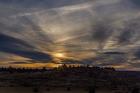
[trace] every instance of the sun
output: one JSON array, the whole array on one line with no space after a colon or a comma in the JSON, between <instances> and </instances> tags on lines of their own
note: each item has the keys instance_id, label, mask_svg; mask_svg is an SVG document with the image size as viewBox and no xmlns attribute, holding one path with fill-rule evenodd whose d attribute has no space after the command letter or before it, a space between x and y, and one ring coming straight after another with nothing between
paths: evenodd
<instances>
[{"instance_id":1,"label":"sun","mask_svg":"<svg viewBox=\"0 0 140 93\"><path fill-rule=\"evenodd\" d=\"M57 58L64 58L65 56L65 54L63 53L54 53L53 56Z\"/></svg>"}]
</instances>

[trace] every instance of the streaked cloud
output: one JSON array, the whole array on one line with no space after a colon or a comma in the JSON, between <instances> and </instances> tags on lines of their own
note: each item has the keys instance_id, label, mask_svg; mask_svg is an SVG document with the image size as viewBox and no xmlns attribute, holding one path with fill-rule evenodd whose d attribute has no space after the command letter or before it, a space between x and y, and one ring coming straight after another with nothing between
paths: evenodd
<instances>
[{"instance_id":1,"label":"streaked cloud","mask_svg":"<svg viewBox=\"0 0 140 93\"><path fill-rule=\"evenodd\" d=\"M21 2L18 0L13 0L12 2L8 0L1 0L0 3L0 45L0 58L5 61L9 55L8 60L10 60L10 55L14 56L21 57L32 60L32 62L28 63L29 60L19 62L15 60L16 61L11 62L12 65L17 64L21 66L23 64L27 64L28 66L40 64L40 66L45 66L48 64L52 66L52 64L56 66L61 63L74 64L88 64L100 66L111 66L115 67L119 69L129 69L136 70L140 65L135 66L139 59L139 48L140 42L139 38L140 30L139 32L140 22L139 1L135 0L73 0L72 1L66 0L47 0L41 1L35 0L25 0ZM65 59L58 58L54 58L53 54L65 54ZM58 61L60 62L53 62ZM136 63L132 62L135 61Z\"/></svg>"}]
</instances>

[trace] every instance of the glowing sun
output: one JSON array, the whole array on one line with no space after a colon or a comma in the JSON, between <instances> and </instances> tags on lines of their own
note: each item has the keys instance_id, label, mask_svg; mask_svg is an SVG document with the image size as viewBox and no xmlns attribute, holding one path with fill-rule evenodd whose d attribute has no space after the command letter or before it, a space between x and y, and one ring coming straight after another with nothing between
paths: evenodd
<instances>
[{"instance_id":1,"label":"glowing sun","mask_svg":"<svg viewBox=\"0 0 140 93\"><path fill-rule=\"evenodd\" d=\"M65 56L65 54L63 53L54 53L53 56L57 58L64 58Z\"/></svg>"}]
</instances>

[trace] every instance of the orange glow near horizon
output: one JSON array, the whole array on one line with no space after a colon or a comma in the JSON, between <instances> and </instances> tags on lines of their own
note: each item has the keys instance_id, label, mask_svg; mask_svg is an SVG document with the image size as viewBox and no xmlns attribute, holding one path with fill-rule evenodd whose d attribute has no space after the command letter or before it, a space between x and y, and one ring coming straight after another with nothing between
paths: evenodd
<instances>
[{"instance_id":1,"label":"orange glow near horizon","mask_svg":"<svg viewBox=\"0 0 140 93\"><path fill-rule=\"evenodd\" d=\"M2 67L9 67L22 68L44 68L42 67L53 68L58 67L62 64L49 63L35 63L31 64L20 64L6 65L5 66L3 65Z\"/></svg>"}]
</instances>

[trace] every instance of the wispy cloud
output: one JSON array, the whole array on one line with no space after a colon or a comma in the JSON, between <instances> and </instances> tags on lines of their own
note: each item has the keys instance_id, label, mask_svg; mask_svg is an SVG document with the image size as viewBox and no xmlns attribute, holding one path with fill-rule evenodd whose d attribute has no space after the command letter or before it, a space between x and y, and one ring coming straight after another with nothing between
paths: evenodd
<instances>
[{"instance_id":1,"label":"wispy cloud","mask_svg":"<svg viewBox=\"0 0 140 93\"><path fill-rule=\"evenodd\" d=\"M73 58L78 61L67 62L67 60L62 63L75 64L89 64L103 66L113 66L118 68L131 69L137 69L133 63L129 60L134 61L131 56L139 58L139 43L140 45L139 36L140 33L139 28L140 23L139 16L140 18L139 5L139 1L137 0L76 0L71 0L73 1L65 0L46 0L42 1L34 0L28 1L30 0L24 0L24 2L19 2L19 0L13 0L12 4L11 1L7 0L2 0L0 3L1 7L0 12L0 38L5 39L0 41L0 53L4 52L6 53L13 54L34 60L38 60L47 59L50 61L52 61L51 53L58 52L65 52L66 56ZM14 47L7 47L12 46Z\"/></svg>"}]
</instances>

